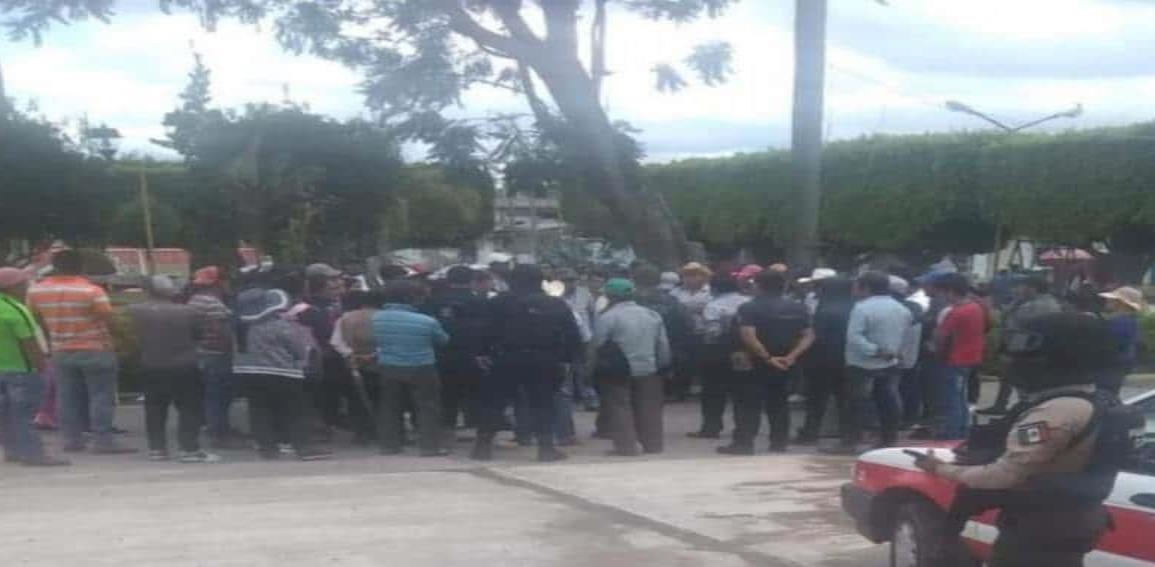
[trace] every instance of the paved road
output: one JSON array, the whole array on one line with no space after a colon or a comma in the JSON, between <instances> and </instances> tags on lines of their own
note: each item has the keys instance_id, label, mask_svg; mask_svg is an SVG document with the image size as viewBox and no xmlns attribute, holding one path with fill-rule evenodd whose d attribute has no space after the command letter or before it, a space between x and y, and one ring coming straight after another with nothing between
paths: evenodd
<instances>
[{"instance_id":1,"label":"paved road","mask_svg":"<svg viewBox=\"0 0 1155 567\"><path fill-rule=\"evenodd\" d=\"M483 467L462 458L379 457L368 450L339 446L337 460L313 463L256 461L249 451L226 452L227 463L207 466L147 463L142 456L114 457L80 456L72 468L43 470L0 465L0 543L5 565L71 566L431 566L522 566L601 567L638 564L669 566L772 566L871 567L886 565L886 551L861 539L839 509L837 488L848 476L851 460L817 455L807 448L776 456L720 457L712 453L717 442L689 439L683 434L697 427L697 406L679 403L667 409L668 452L659 456L625 460L604 457L605 442L589 441L573 450L570 462L542 465L532 462L533 450L507 445L498 451L498 460ZM120 414L121 425L140 430L140 408L125 407ZM579 415L581 431L590 432L592 414ZM141 445L140 435L132 434L124 442Z\"/></svg>"}]
</instances>

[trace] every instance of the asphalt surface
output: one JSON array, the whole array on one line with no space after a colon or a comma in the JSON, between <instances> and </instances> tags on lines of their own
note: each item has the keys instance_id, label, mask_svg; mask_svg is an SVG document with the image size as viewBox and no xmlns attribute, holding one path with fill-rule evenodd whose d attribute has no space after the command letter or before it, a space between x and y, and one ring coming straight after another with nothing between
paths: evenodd
<instances>
[{"instance_id":1,"label":"asphalt surface","mask_svg":"<svg viewBox=\"0 0 1155 567\"><path fill-rule=\"evenodd\" d=\"M207 465L147 462L143 454L123 456L79 455L68 469L34 469L0 464L0 547L3 565L71 566L319 566L526 566L601 567L621 565L874 567L886 565L886 549L861 539L839 507L838 488L848 477L852 459L817 455L812 448L792 448L789 454L726 458L713 453L718 441L688 439L684 433L697 429L697 404L687 402L666 407L667 451L661 455L627 459L603 456L609 442L586 439L570 451L569 462L536 464L533 450L503 442L494 461L483 466L464 458L470 444L460 441L453 457L384 456L338 441L335 460L320 462L258 461L250 450L224 451L225 463ZM141 410L136 406L124 406L117 422L132 431L121 440L127 445L143 447ZM592 431L592 413L578 415L580 432Z\"/></svg>"}]
</instances>

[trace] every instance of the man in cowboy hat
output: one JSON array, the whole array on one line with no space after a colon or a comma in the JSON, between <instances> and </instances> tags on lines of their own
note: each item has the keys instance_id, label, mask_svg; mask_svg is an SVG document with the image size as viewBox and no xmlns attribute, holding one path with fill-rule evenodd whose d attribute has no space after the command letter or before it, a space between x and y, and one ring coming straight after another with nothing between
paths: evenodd
<instances>
[{"instance_id":1,"label":"man in cowboy hat","mask_svg":"<svg viewBox=\"0 0 1155 567\"><path fill-rule=\"evenodd\" d=\"M3 431L4 461L12 463L21 463L27 466L58 466L70 463L46 455L39 435L31 424L39 405L44 385L42 375L46 367L45 350L40 338L41 332L35 319L23 302L31 276L28 271L7 267L0 269L0 419L0 427Z\"/></svg>"},{"instance_id":2,"label":"man in cowboy hat","mask_svg":"<svg viewBox=\"0 0 1155 567\"><path fill-rule=\"evenodd\" d=\"M1148 310L1147 303L1141 291L1132 287L1122 287L1099 295L1107 300L1108 324L1111 332L1118 346L1113 363L1098 375L1097 387L1117 395L1127 376L1134 369L1140 336L1139 316Z\"/></svg>"}]
</instances>

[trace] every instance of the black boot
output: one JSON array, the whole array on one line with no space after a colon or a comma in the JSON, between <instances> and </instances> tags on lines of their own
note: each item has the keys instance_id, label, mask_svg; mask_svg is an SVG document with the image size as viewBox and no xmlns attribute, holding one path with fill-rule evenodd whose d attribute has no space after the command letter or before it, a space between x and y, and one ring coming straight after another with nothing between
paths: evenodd
<instances>
[{"instance_id":1,"label":"black boot","mask_svg":"<svg viewBox=\"0 0 1155 567\"><path fill-rule=\"evenodd\" d=\"M478 433L475 444L470 456L471 459L481 461L488 461L492 460L493 444L493 434L484 434Z\"/></svg>"}]
</instances>

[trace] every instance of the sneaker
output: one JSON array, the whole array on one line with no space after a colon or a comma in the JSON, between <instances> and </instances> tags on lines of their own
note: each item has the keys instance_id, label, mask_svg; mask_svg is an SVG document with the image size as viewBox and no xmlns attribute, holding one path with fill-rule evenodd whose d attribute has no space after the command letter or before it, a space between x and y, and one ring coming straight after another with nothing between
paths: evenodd
<instances>
[{"instance_id":1,"label":"sneaker","mask_svg":"<svg viewBox=\"0 0 1155 567\"><path fill-rule=\"evenodd\" d=\"M913 440L930 440L934 438L933 431L929 428L922 427L911 430L910 434L908 435L908 439Z\"/></svg>"},{"instance_id":2,"label":"sneaker","mask_svg":"<svg viewBox=\"0 0 1155 567\"><path fill-rule=\"evenodd\" d=\"M23 462L24 466L31 467L58 467L71 465L71 462L67 460L45 455L39 457L24 459Z\"/></svg>"},{"instance_id":3,"label":"sneaker","mask_svg":"<svg viewBox=\"0 0 1155 567\"><path fill-rule=\"evenodd\" d=\"M539 449L537 460L540 462L554 462L568 459L568 455L555 449Z\"/></svg>"},{"instance_id":4,"label":"sneaker","mask_svg":"<svg viewBox=\"0 0 1155 567\"><path fill-rule=\"evenodd\" d=\"M196 463L203 463L208 464L221 462L222 458L218 455L201 451L195 451L193 452L183 452L179 455L178 460L181 463L193 464Z\"/></svg>"},{"instance_id":5,"label":"sneaker","mask_svg":"<svg viewBox=\"0 0 1155 567\"><path fill-rule=\"evenodd\" d=\"M770 453L781 454L788 452L788 445L771 445L768 449Z\"/></svg>"},{"instance_id":6,"label":"sneaker","mask_svg":"<svg viewBox=\"0 0 1155 567\"><path fill-rule=\"evenodd\" d=\"M719 447L716 450L717 453L725 455L751 456L755 454L754 448L752 446L748 446L735 444Z\"/></svg>"},{"instance_id":7,"label":"sneaker","mask_svg":"<svg viewBox=\"0 0 1155 567\"><path fill-rule=\"evenodd\" d=\"M605 452L605 456L618 457L636 457L640 454L636 451L629 451L609 450Z\"/></svg>"},{"instance_id":8,"label":"sneaker","mask_svg":"<svg viewBox=\"0 0 1155 567\"><path fill-rule=\"evenodd\" d=\"M302 461L313 461L326 460L332 458L332 453L328 451L319 449L301 449L296 451L297 458Z\"/></svg>"},{"instance_id":9,"label":"sneaker","mask_svg":"<svg viewBox=\"0 0 1155 567\"><path fill-rule=\"evenodd\" d=\"M130 454L139 452L139 449L114 445L97 447L92 450L92 453L98 455L117 455Z\"/></svg>"},{"instance_id":10,"label":"sneaker","mask_svg":"<svg viewBox=\"0 0 1155 567\"><path fill-rule=\"evenodd\" d=\"M721 436L720 432L699 431L687 433L687 437L691 438L706 439L719 439Z\"/></svg>"},{"instance_id":11,"label":"sneaker","mask_svg":"<svg viewBox=\"0 0 1155 567\"><path fill-rule=\"evenodd\" d=\"M280 455L285 456L291 457L296 455L296 451L292 445L283 443L278 445L277 449Z\"/></svg>"},{"instance_id":12,"label":"sneaker","mask_svg":"<svg viewBox=\"0 0 1155 567\"><path fill-rule=\"evenodd\" d=\"M470 458L473 460L482 461L491 461L493 457L492 452L492 443L489 443L478 440L470 454Z\"/></svg>"},{"instance_id":13,"label":"sneaker","mask_svg":"<svg viewBox=\"0 0 1155 567\"><path fill-rule=\"evenodd\" d=\"M148 454L148 460L154 462L168 461L170 457L167 451L157 450L150 450Z\"/></svg>"}]
</instances>

